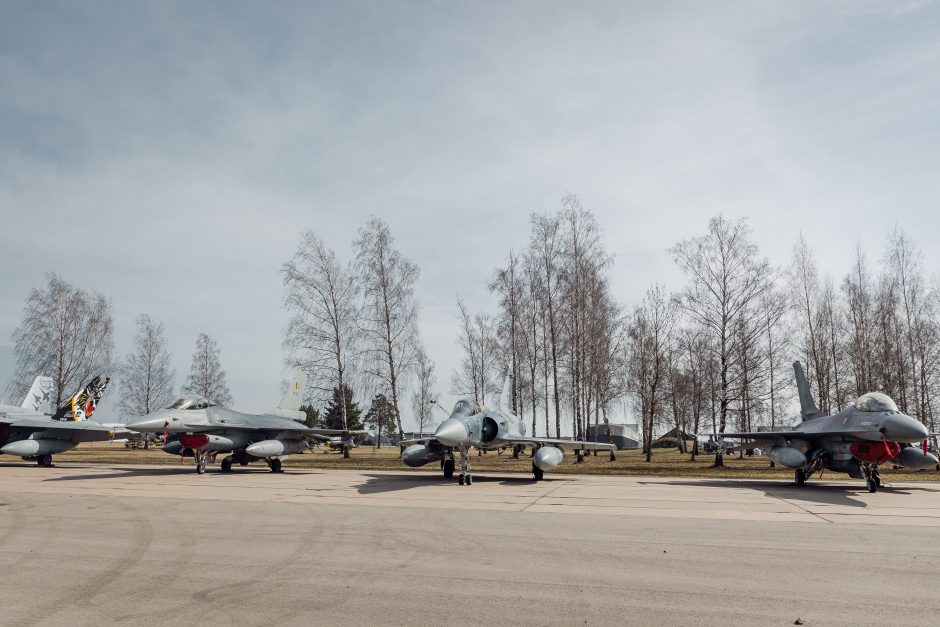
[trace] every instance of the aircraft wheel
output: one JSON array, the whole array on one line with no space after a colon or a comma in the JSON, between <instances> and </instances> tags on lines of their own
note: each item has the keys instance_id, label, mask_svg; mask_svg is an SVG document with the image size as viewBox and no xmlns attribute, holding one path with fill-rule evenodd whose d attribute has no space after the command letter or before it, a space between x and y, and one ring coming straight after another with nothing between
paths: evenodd
<instances>
[{"instance_id":1,"label":"aircraft wheel","mask_svg":"<svg viewBox=\"0 0 940 627\"><path fill-rule=\"evenodd\" d=\"M45 467L52 467L52 456L49 454L45 454L43 455L37 456L36 460L38 465Z\"/></svg>"},{"instance_id":2,"label":"aircraft wheel","mask_svg":"<svg viewBox=\"0 0 940 627\"><path fill-rule=\"evenodd\" d=\"M275 473L281 472L281 468L282 464L280 459L275 458L271 460L270 465L271 471Z\"/></svg>"},{"instance_id":3,"label":"aircraft wheel","mask_svg":"<svg viewBox=\"0 0 940 627\"><path fill-rule=\"evenodd\" d=\"M544 478L544 471L533 464L532 469L535 481L542 481Z\"/></svg>"},{"instance_id":4,"label":"aircraft wheel","mask_svg":"<svg viewBox=\"0 0 940 627\"><path fill-rule=\"evenodd\" d=\"M344 447L343 450L343 458L345 459L349 459L350 457L350 451L348 447Z\"/></svg>"},{"instance_id":5,"label":"aircraft wheel","mask_svg":"<svg viewBox=\"0 0 940 627\"><path fill-rule=\"evenodd\" d=\"M226 456L221 462L220 468L221 472L231 472L233 463L233 456Z\"/></svg>"},{"instance_id":6,"label":"aircraft wheel","mask_svg":"<svg viewBox=\"0 0 940 627\"><path fill-rule=\"evenodd\" d=\"M874 475L873 479L874 479L876 485L879 489L881 486L881 480L879 475Z\"/></svg>"},{"instance_id":7,"label":"aircraft wheel","mask_svg":"<svg viewBox=\"0 0 940 627\"><path fill-rule=\"evenodd\" d=\"M443 475L445 479L452 479L454 472L455 464L453 459L445 459L443 463Z\"/></svg>"},{"instance_id":8,"label":"aircraft wheel","mask_svg":"<svg viewBox=\"0 0 940 627\"><path fill-rule=\"evenodd\" d=\"M464 485L465 481L465 479L464 475L461 474L459 477L458 481L460 486Z\"/></svg>"},{"instance_id":9,"label":"aircraft wheel","mask_svg":"<svg viewBox=\"0 0 940 627\"><path fill-rule=\"evenodd\" d=\"M472 485L472 475L468 474L467 473L466 480L466 485Z\"/></svg>"},{"instance_id":10,"label":"aircraft wheel","mask_svg":"<svg viewBox=\"0 0 940 627\"><path fill-rule=\"evenodd\" d=\"M867 487L869 493L874 493L877 491L878 485L877 479L873 477L869 477L867 481Z\"/></svg>"},{"instance_id":11,"label":"aircraft wheel","mask_svg":"<svg viewBox=\"0 0 940 627\"><path fill-rule=\"evenodd\" d=\"M806 475L804 469L796 469L795 474L794 481L796 485L801 486L805 485L806 479Z\"/></svg>"},{"instance_id":12,"label":"aircraft wheel","mask_svg":"<svg viewBox=\"0 0 940 627\"><path fill-rule=\"evenodd\" d=\"M206 467L204 462L198 461L197 460L196 469L197 474L204 474L206 470Z\"/></svg>"}]
</instances>

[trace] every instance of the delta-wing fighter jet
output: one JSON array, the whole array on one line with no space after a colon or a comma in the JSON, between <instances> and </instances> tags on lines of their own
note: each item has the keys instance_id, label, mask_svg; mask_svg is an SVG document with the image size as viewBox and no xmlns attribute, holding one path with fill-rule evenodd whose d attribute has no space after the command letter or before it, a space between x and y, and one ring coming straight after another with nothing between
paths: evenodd
<instances>
[{"instance_id":1,"label":"delta-wing fighter jet","mask_svg":"<svg viewBox=\"0 0 940 627\"><path fill-rule=\"evenodd\" d=\"M21 406L0 405L0 453L19 456L28 461L36 461L39 466L52 466L52 454L70 450L81 442L106 441L115 437L115 429L89 420L109 382L108 378L96 377L50 415L51 407L50 401L53 382L51 378L39 376L35 380Z\"/></svg>"},{"instance_id":2,"label":"delta-wing fighter jet","mask_svg":"<svg viewBox=\"0 0 940 627\"><path fill-rule=\"evenodd\" d=\"M367 433L367 431L311 428L302 423L307 415L301 411L303 380L296 377L277 408L264 415L248 414L217 405L207 399L196 396L184 396L165 409L159 410L127 424L129 430L144 433L162 433L166 442L162 449L167 453L195 457L197 474L204 473L210 460L214 460L219 453L227 453L219 465L222 472L230 472L234 463L245 465L253 461L263 460L273 472L281 472L281 459L291 454L298 454L308 449L313 442L325 436L341 436L348 439L354 435Z\"/></svg>"},{"instance_id":3,"label":"delta-wing fighter jet","mask_svg":"<svg viewBox=\"0 0 940 627\"><path fill-rule=\"evenodd\" d=\"M401 444L412 444L402 452L402 462L411 467L418 467L436 461L440 462L444 478L452 479L455 469L455 453L459 453L460 459L459 485L472 485L468 452L471 447L481 450L496 450L514 447L533 447L532 470L535 480L543 480L544 472L554 469L562 461L565 450L576 451L580 457L587 450L609 450L611 462L614 458L615 445L610 444L526 436L526 424L511 411L509 400L512 378L510 373L506 378L497 409L482 408L468 398L458 401L449 417L438 426L433 436L404 440Z\"/></svg>"},{"instance_id":4,"label":"delta-wing fighter jet","mask_svg":"<svg viewBox=\"0 0 940 627\"><path fill-rule=\"evenodd\" d=\"M865 478L869 492L875 492L881 484L878 468L879 464L888 463L914 469L929 469L937 466L938 458L927 451L928 430L921 422L900 412L892 399L884 394L875 392L864 394L835 415L825 416L820 412L812 395L801 364L798 360L794 365L803 422L790 431L727 433L715 435L718 437L747 440L755 446L768 450L769 457L776 463L795 470L795 484L803 485L812 475L825 469L845 473L854 478Z\"/></svg>"}]
</instances>

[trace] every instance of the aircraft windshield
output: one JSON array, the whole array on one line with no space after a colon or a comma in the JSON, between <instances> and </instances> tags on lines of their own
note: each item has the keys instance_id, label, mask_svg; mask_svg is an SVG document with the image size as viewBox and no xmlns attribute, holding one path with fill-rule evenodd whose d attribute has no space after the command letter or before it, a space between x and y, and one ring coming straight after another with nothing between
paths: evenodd
<instances>
[{"instance_id":1,"label":"aircraft windshield","mask_svg":"<svg viewBox=\"0 0 940 627\"><path fill-rule=\"evenodd\" d=\"M890 397L882 393L875 392L863 395L856 400L854 404L859 411L868 412L898 411L898 407Z\"/></svg>"},{"instance_id":2,"label":"aircraft windshield","mask_svg":"<svg viewBox=\"0 0 940 627\"><path fill-rule=\"evenodd\" d=\"M207 399L199 397L184 397L179 399L170 405L169 409L193 410L202 409L212 406L212 404Z\"/></svg>"},{"instance_id":3,"label":"aircraft windshield","mask_svg":"<svg viewBox=\"0 0 940 627\"><path fill-rule=\"evenodd\" d=\"M464 399L457 402L454 407L452 414L459 414L465 416L470 416L479 413L480 409L476 404L466 399Z\"/></svg>"}]
</instances>

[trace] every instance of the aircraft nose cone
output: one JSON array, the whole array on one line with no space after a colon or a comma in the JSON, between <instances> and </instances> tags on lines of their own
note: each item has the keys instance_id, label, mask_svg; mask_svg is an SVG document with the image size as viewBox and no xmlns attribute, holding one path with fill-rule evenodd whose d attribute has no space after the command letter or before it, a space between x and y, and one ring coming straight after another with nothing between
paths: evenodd
<instances>
[{"instance_id":1,"label":"aircraft nose cone","mask_svg":"<svg viewBox=\"0 0 940 627\"><path fill-rule=\"evenodd\" d=\"M435 436L440 443L446 446L459 446L467 443L469 436L468 429L464 423L454 418L450 418L442 422L435 432Z\"/></svg>"},{"instance_id":2,"label":"aircraft nose cone","mask_svg":"<svg viewBox=\"0 0 940 627\"><path fill-rule=\"evenodd\" d=\"M127 429L134 431L146 433L151 433L162 432L166 421L163 417L144 416L144 417L131 421L125 425Z\"/></svg>"},{"instance_id":3,"label":"aircraft nose cone","mask_svg":"<svg viewBox=\"0 0 940 627\"><path fill-rule=\"evenodd\" d=\"M928 436L928 430L924 424L913 418L902 414L890 416L885 419L883 426L884 435L886 440L894 442L916 443L925 440Z\"/></svg>"}]
</instances>

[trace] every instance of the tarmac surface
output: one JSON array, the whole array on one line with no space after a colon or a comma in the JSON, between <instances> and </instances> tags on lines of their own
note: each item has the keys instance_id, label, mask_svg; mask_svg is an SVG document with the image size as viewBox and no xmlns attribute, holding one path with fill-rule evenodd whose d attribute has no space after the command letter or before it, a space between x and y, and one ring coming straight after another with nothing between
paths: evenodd
<instances>
[{"instance_id":1,"label":"tarmac surface","mask_svg":"<svg viewBox=\"0 0 940 627\"><path fill-rule=\"evenodd\" d=\"M802 489L781 482L555 475L537 484L527 475L474 475L474 485L462 487L433 473L298 469L275 475L260 466L196 476L191 466L115 466L64 464L52 468L0 463L0 621L3 625L52 624L385 624L438 625L447 623L580 624L730 624L792 625L799 618L806 625L937 624L940 620L940 490L938 483L902 483L869 495L860 481L814 482Z\"/></svg>"}]
</instances>

